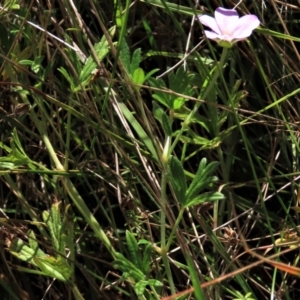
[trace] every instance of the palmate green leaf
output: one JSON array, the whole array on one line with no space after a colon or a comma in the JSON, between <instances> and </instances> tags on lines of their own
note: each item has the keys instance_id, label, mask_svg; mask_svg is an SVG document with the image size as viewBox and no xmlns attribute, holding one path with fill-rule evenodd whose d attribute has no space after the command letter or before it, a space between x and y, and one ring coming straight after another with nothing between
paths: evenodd
<instances>
[{"instance_id":1,"label":"palmate green leaf","mask_svg":"<svg viewBox=\"0 0 300 300\"><path fill-rule=\"evenodd\" d=\"M159 79L152 78L148 78L148 81L149 85L157 89L162 89L160 90L155 90L155 91L152 96L152 97L158 101L166 107L171 109L172 107L172 103L170 100L169 94L163 91L165 88L166 90L166 86L163 80L159 78Z\"/></svg>"},{"instance_id":2,"label":"palmate green leaf","mask_svg":"<svg viewBox=\"0 0 300 300\"><path fill-rule=\"evenodd\" d=\"M185 71L183 66L179 67L176 72L171 72L168 77L169 81L169 85L171 90L179 94L188 95L191 90L191 84L194 80L195 74Z\"/></svg>"},{"instance_id":3,"label":"palmate green leaf","mask_svg":"<svg viewBox=\"0 0 300 300\"><path fill-rule=\"evenodd\" d=\"M152 108L153 106L152 111L154 116L161 124L162 120L162 115L165 113L163 109L158 105L156 101L152 101Z\"/></svg>"},{"instance_id":4,"label":"palmate green leaf","mask_svg":"<svg viewBox=\"0 0 300 300\"><path fill-rule=\"evenodd\" d=\"M146 81L153 75L159 71L158 67L157 69L154 69L150 71L145 75L144 82Z\"/></svg>"},{"instance_id":5,"label":"palmate green leaf","mask_svg":"<svg viewBox=\"0 0 300 300\"><path fill-rule=\"evenodd\" d=\"M0 141L0 148L3 149L8 153L9 153L13 150L12 149L8 147L8 146L4 144Z\"/></svg>"},{"instance_id":6,"label":"palmate green leaf","mask_svg":"<svg viewBox=\"0 0 300 300\"><path fill-rule=\"evenodd\" d=\"M34 265L36 265L33 259L36 254L34 250L27 246L21 239L17 238L15 238L10 244L8 247L8 251L13 255L23 261L25 261Z\"/></svg>"},{"instance_id":7,"label":"palmate green leaf","mask_svg":"<svg viewBox=\"0 0 300 300\"><path fill-rule=\"evenodd\" d=\"M62 233L63 235L62 228L62 219L60 209L60 202L56 203L53 203L50 210L51 216L53 236L52 238L55 243L55 248L58 252L63 253L64 253L65 249L64 248L64 244L62 238Z\"/></svg>"},{"instance_id":8,"label":"palmate green leaf","mask_svg":"<svg viewBox=\"0 0 300 300\"><path fill-rule=\"evenodd\" d=\"M43 219L47 226L51 236L53 245L55 250L60 253L64 254L65 250L65 245L63 240L62 223L63 221L61 216L60 207L60 201L59 203L55 203L51 205L50 213L47 211L43 211L42 215Z\"/></svg>"},{"instance_id":9,"label":"palmate green leaf","mask_svg":"<svg viewBox=\"0 0 300 300\"><path fill-rule=\"evenodd\" d=\"M30 248L34 251L34 256L42 257L46 257L46 254L40 249L33 230L29 230L28 233L28 240Z\"/></svg>"},{"instance_id":10,"label":"palmate green leaf","mask_svg":"<svg viewBox=\"0 0 300 300\"><path fill-rule=\"evenodd\" d=\"M167 93L165 93L162 91L156 91L156 93L152 95L152 98L155 99L162 104L168 108L172 109L171 102L168 96L167 97Z\"/></svg>"},{"instance_id":11,"label":"palmate green leaf","mask_svg":"<svg viewBox=\"0 0 300 300\"><path fill-rule=\"evenodd\" d=\"M16 0L5 0L4 2L4 6L5 10L7 10L20 9L20 5L17 3L20 1Z\"/></svg>"},{"instance_id":12,"label":"palmate green leaf","mask_svg":"<svg viewBox=\"0 0 300 300\"><path fill-rule=\"evenodd\" d=\"M161 117L162 125L162 127L164 131L167 136L172 136L172 126L170 118L164 113L163 113Z\"/></svg>"},{"instance_id":13,"label":"palmate green leaf","mask_svg":"<svg viewBox=\"0 0 300 300\"><path fill-rule=\"evenodd\" d=\"M184 105L185 101L186 100L182 97L178 97L173 100L173 104L172 106L174 110L178 110L179 109Z\"/></svg>"},{"instance_id":14,"label":"palmate green leaf","mask_svg":"<svg viewBox=\"0 0 300 300\"><path fill-rule=\"evenodd\" d=\"M27 66L31 66L34 62L32 60L24 59L25 60L20 60L18 63L21 65Z\"/></svg>"},{"instance_id":15,"label":"palmate green leaf","mask_svg":"<svg viewBox=\"0 0 300 300\"><path fill-rule=\"evenodd\" d=\"M44 61L44 56L42 55L37 57L36 57L31 67L31 70L36 74L43 69L42 65L43 59Z\"/></svg>"},{"instance_id":16,"label":"palmate green leaf","mask_svg":"<svg viewBox=\"0 0 300 300\"><path fill-rule=\"evenodd\" d=\"M47 226L48 229L50 233L53 245L56 251L59 251L59 243L57 239L56 226L53 222L51 214L47 211L43 211L42 213L42 217Z\"/></svg>"},{"instance_id":17,"label":"palmate green leaf","mask_svg":"<svg viewBox=\"0 0 300 300\"><path fill-rule=\"evenodd\" d=\"M139 297L143 295L145 289L148 283L149 282L145 280L141 280L135 284L134 289L137 295L138 297L139 295Z\"/></svg>"},{"instance_id":18,"label":"palmate green leaf","mask_svg":"<svg viewBox=\"0 0 300 300\"><path fill-rule=\"evenodd\" d=\"M97 64L94 59L92 55L87 58L87 59L84 66L81 71L79 75L80 85L78 85L75 89L74 87L74 92L80 91L82 88L86 86L93 76L93 71L97 68ZM104 34L99 43L94 44L94 50L96 53L97 57L100 62L106 57L110 50L110 48L105 36ZM116 29L115 25L113 27L109 29L110 36L114 36Z\"/></svg>"},{"instance_id":19,"label":"palmate green leaf","mask_svg":"<svg viewBox=\"0 0 300 300\"><path fill-rule=\"evenodd\" d=\"M19 271L28 273L38 275L45 276L47 275L43 272L39 270L35 269L31 269L20 266L16 266L16 269Z\"/></svg>"},{"instance_id":20,"label":"palmate green leaf","mask_svg":"<svg viewBox=\"0 0 300 300\"><path fill-rule=\"evenodd\" d=\"M193 73L189 73L184 70L183 66L182 66L175 72L171 72L168 77L170 90L171 90L176 93L185 95L190 96L194 95L193 94L193 89L191 85L193 81L195 75ZM170 95L171 100L173 109L176 110L180 109L183 105L185 101L184 97L179 97L175 95Z\"/></svg>"},{"instance_id":21,"label":"palmate green leaf","mask_svg":"<svg viewBox=\"0 0 300 300\"><path fill-rule=\"evenodd\" d=\"M2 170L9 169L7 170L13 169L18 167L16 166L14 166L16 165L10 162L6 162L1 160L2 159L7 157L0 157L0 171L2 168Z\"/></svg>"},{"instance_id":22,"label":"palmate green leaf","mask_svg":"<svg viewBox=\"0 0 300 300\"><path fill-rule=\"evenodd\" d=\"M65 68L61 67L60 68L56 69L60 72L70 85L70 89L73 90L74 90L74 83L73 79L69 74Z\"/></svg>"},{"instance_id":23,"label":"palmate green leaf","mask_svg":"<svg viewBox=\"0 0 300 300\"><path fill-rule=\"evenodd\" d=\"M143 69L139 68L137 68L133 73L132 80L134 81L132 82L138 85L142 85L144 83L145 79L145 75ZM136 87L137 90L141 89L139 88L141 87Z\"/></svg>"},{"instance_id":24,"label":"palmate green leaf","mask_svg":"<svg viewBox=\"0 0 300 300\"><path fill-rule=\"evenodd\" d=\"M58 279L59 280L65 282L69 281L72 275L72 270L68 264L66 259L60 256L56 258L52 256L47 256L43 258L41 257L34 257L33 259L36 264L47 276Z\"/></svg>"},{"instance_id":25,"label":"palmate green leaf","mask_svg":"<svg viewBox=\"0 0 300 300\"><path fill-rule=\"evenodd\" d=\"M206 130L206 132L209 132L209 119L204 116L197 113L196 113L191 120L191 123L195 123L198 124ZM174 113L174 117L183 120L185 120L187 117L191 112L188 108L184 106L180 111L175 111ZM198 137L200 141L202 137L195 133L190 129L187 131L189 132L189 136L191 135L193 139ZM208 141L210 140L204 139Z\"/></svg>"},{"instance_id":26,"label":"palmate green leaf","mask_svg":"<svg viewBox=\"0 0 300 300\"><path fill-rule=\"evenodd\" d=\"M186 178L184 173L184 169L179 159L174 156L170 156L170 161L168 167L169 179L177 199L180 204L185 205L186 198L185 196L187 187L186 184Z\"/></svg>"},{"instance_id":27,"label":"palmate green leaf","mask_svg":"<svg viewBox=\"0 0 300 300\"><path fill-rule=\"evenodd\" d=\"M197 136L195 135L197 134L189 134L189 136L182 136L181 139L182 142L192 144L203 146L206 146L211 144L212 142L212 140L209 140L205 138L201 137L195 137L194 139L193 135ZM188 133L192 132L192 130L188 130Z\"/></svg>"},{"instance_id":28,"label":"palmate green leaf","mask_svg":"<svg viewBox=\"0 0 300 300\"><path fill-rule=\"evenodd\" d=\"M189 96L193 96L193 89L192 85L195 74L191 73L187 73L181 66L176 72L172 72L168 75L169 89L170 91L181 94ZM155 99L161 103L165 106L170 109L177 110L181 108L185 102L184 97L179 97L171 93L165 92L162 90L166 88L166 86L163 80L159 78L160 79L149 78L148 81L151 86L159 89L163 89L160 91L156 90L152 96Z\"/></svg>"},{"instance_id":29,"label":"palmate green leaf","mask_svg":"<svg viewBox=\"0 0 300 300\"><path fill-rule=\"evenodd\" d=\"M219 164L218 162L211 162L211 163L207 165L207 161L206 158L203 158L200 163L196 174L192 182L187 190L186 195L187 202L188 202L194 199L200 192L206 188L208 188L211 183L215 182L219 179L218 178L212 175L216 170Z\"/></svg>"},{"instance_id":30,"label":"palmate green leaf","mask_svg":"<svg viewBox=\"0 0 300 300\"><path fill-rule=\"evenodd\" d=\"M124 38L121 43L119 56L127 72L131 77L132 78L138 77L139 81L138 82L134 81L136 83L141 82L138 84L142 84L144 81L144 73L142 69L135 74L134 74L137 69L139 69L139 67L141 60L141 49L139 48L135 50L131 58L130 54L130 50L128 45Z\"/></svg>"},{"instance_id":31,"label":"palmate green leaf","mask_svg":"<svg viewBox=\"0 0 300 300\"><path fill-rule=\"evenodd\" d=\"M18 139L18 137L16 133L15 136L13 132L12 137L13 137L10 141L10 143L11 149L8 148L9 155L0 157L0 167L4 168L11 169L16 168L20 166L32 166L32 162L30 158L27 156L22 147Z\"/></svg>"},{"instance_id":32,"label":"palmate green leaf","mask_svg":"<svg viewBox=\"0 0 300 300\"><path fill-rule=\"evenodd\" d=\"M161 124L165 134L168 136L172 136L172 124L171 120L166 114L162 108L154 101L153 102L153 114L154 116L160 123Z\"/></svg>"},{"instance_id":33,"label":"palmate green leaf","mask_svg":"<svg viewBox=\"0 0 300 300\"><path fill-rule=\"evenodd\" d=\"M124 23L124 16L122 14L123 8L120 1L116 0L112 1L114 2L115 18L115 21L119 32L121 32L123 23Z\"/></svg>"},{"instance_id":34,"label":"palmate green leaf","mask_svg":"<svg viewBox=\"0 0 300 300\"><path fill-rule=\"evenodd\" d=\"M122 43L118 46L120 47L119 57L122 62L123 65L127 72L127 73L131 75L130 70L130 66L131 62L130 57L130 50L128 45L125 39L124 39L120 42Z\"/></svg>"},{"instance_id":35,"label":"palmate green leaf","mask_svg":"<svg viewBox=\"0 0 300 300\"><path fill-rule=\"evenodd\" d=\"M136 282L143 279L144 277L143 273L139 270L132 264L132 265L130 269L128 267L128 271L123 271L121 270L125 268L124 267L120 261L116 261L116 263L114 263L114 267L118 270L122 271L124 276L128 278L129 277Z\"/></svg>"},{"instance_id":36,"label":"palmate green leaf","mask_svg":"<svg viewBox=\"0 0 300 300\"><path fill-rule=\"evenodd\" d=\"M25 59L24 60L20 60L19 63L21 65L26 65L30 66L32 71L37 74L40 70L41 68L41 64L44 58L44 56L38 56L34 61Z\"/></svg>"},{"instance_id":37,"label":"palmate green leaf","mask_svg":"<svg viewBox=\"0 0 300 300\"><path fill-rule=\"evenodd\" d=\"M142 259L138 244L135 238L132 233L127 230L126 231L126 240L131 262L139 269L142 270Z\"/></svg>"},{"instance_id":38,"label":"palmate green leaf","mask_svg":"<svg viewBox=\"0 0 300 300\"><path fill-rule=\"evenodd\" d=\"M150 279L148 280L141 280L135 284L134 289L136 293L138 296L142 296L144 293L145 289L147 285L156 287L160 287L164 285L159 281L154 279Z\"/></svg>"},{"instance_id":39,"label":"palmate green leaf","mask_svg":"<svg viewBox=\"0 0 300 300\"><path fill-rule=\"evenodd\" d=\"M132 56L131 62L130 63L129 73L133 78L134 73L139 67L141 60L141 49L139 48L135 50Z\"/></svg>"},{"instance_id":40,"label":"palmate green leaf","mask_svg":"<svg viewBox=\"0 0 300 300\"><path fill-rule=\"evenodd\" d=\"M143 253L142 268L142 270L147 277L149 274L151 260L152 250L153 252L153 247L151 243L148 243Z\"/></svg>"},{"instance_id":41,"label":"palmate green leaf","mask_svg":"<svg viewBox=\"0 0 300 300\"><path fill-rule=\"evenodd\" d=\"M158 286L163 286L163 283L155 279L149 279L148 281L148 285L151 286L160 287Z\"/></svg>"},{"instance_id":42,"label":"palmate green leaf","mask_svg":"<svg viewBox=\"0 0 300 300\"><path fill-rule=\"evenodd\" d=\"M70 216L69 211L71 207L71 204L67 204L65 208L64 213L62 220L62 223L61 228L62 226L61 232L63 233L62 236L62 240L64 241L64 245L68 248L70 252L69 257L71 261L74 261L74 251L75 247L74 242L74 225L75 221L74 221L73 217ZM63 250L65 250L64 247Z\"/></svg>"},{"instance_id":43,"label":"palmate green leaf","mask_svg":"<svg viewBox=\"0 0 300 300\"><path fill-rule=\"evenodd\" d=\"M32 271L36 274L40 274L46 276L52 277L65 282L70 280L72 273L72 269L68 264L66 259L60 256L56 258L47 255L38 247L38 243L36 242L36 238L32 230L28 233L29 237L29 241L31 248L26 245L21 239L14 239L8 247L9 252L21 260L29 263L39 268L42 272Z\"/></svg>"},{"instance_id":44,"label":"palmate green leaf","mask_svg":"<svg viewBox=\"0 0 300 300\"><path fill-rule=\"evenodd\" d=\"M116 258L113 263L113 266L118 270L122 271L123 273L127 273L131 276L132 276L135 281L137 282L144 279L145 276L144 275L142 271L138 269L135 265L128 260L120 253L116 253Z\"/></svg>"},{"instance_id":45,"label":"palmate green leaf","mask_svg":"<svg viewBox=\"0 0 300 300\"><path fill-rule=\"evenodd\" d=\"M219 192L206 192L208 193L204 193L186 202L185 206L188 207L195 205L203 204L205 202L211 202L215 201L222 200L225 198L223 194Z\"/></svg>"},{"instance_id":46,"label":"palmate green leaf","mask_svg":"<svg viewBox=\"0 0 300 300\"><path fill-rule=\"evenodd\" d=\"M32 161L26 156L21 153L18 149L14 149L9 155L10 156L4 157L0 157L0 161L10 162L14 164L14 167L23 166L21 165L26 165Z\"/></svg>"}]
</instances>

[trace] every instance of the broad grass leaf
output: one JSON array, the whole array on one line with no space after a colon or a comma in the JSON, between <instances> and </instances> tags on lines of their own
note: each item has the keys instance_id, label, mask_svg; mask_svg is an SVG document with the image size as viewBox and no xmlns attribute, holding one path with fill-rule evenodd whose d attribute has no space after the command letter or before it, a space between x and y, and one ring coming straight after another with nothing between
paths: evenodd
<instances>
[{"instance_id":1,"label":"broad grass leaf","mask_svg":"<svg viewBox=\"0 0 300 300\"><path fill-rule=\"evenodd\" d=\"M195 269L194 263L191 257L187 255L186 256L187 261L190 277L194 288L194 292L195 298L197 300L205 300L205 299L201 286L201 282L199 278Z\"/></svg>"}]
</instances>

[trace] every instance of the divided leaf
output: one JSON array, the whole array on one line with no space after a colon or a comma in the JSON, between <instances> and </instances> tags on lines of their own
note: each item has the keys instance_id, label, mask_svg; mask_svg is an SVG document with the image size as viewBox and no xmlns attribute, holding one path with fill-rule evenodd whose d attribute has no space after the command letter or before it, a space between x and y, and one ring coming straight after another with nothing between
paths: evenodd
<instances>
[{"instance_id":1,"label":"divided leaf","mask_svg":"<svg viewBox=\"0 0 300 300\"><path fill-rule=\"evenodd\" d=\"M187 201L186 203L186 207L190 207L190 206L202 204L205 202L211 202L215 201L222 200L224 199L224 195L222 193L218 192L208 192L206 193L200 194L200 195Z\"/></svg>"},{"instance_id":2,"label":"divided leaf","mask_svg":"<svg viewBox=\"0 0 300 300\"><path fill-rule=\"evenodd\" d=\"M132 263L128 260L120 253L116 253L116 258L113 263L113 265L116 269L121 271L124 273L123 276L132 276L136 282L144 279L144 275L141 270L140 270Z\"/></svg>"},{"instance_id":3,"label":"divided leaf","mask_svg":"<svg viewBox=\"0 0 300 300\"><path fill-rule=\"evenodd\" d=\"M153 248L151 243L148 243L145 249L143 254L142 269L145 275L148 276L150 268L151 258Z\"/></svg>"},{"instance_id":4,"label":"divided leaf","mask_svg":"<svg viewBox=\"0 0 300 300\"><path fill-rule=\"evenodd\" d=\"M173 188L175 194L177 199L180 204L185 205L186 196L185 198L185 196L187 187L186 184L186 178L184 173L184 169L179 159L174 156L170 156L170 161L168 167L169 175L169 179Z\"/></svg>"},{"instance_id":5,"label":"divided leaf","mask_svg":"<svg viewBox=\"0 0 300 300\"><path fill-rule=\"evenodd\" d=\"M209 187L212 183L217 181L219 179L215 176L211 176L216 170L219 164L218 162L212 162L206 166L207 162L206 158L203 158L200 163L196 174L186 193L186 195L187 203L191 201L203 190Z\"/></svg>"},{"instance_id":6,"label":"divided leaf","mask_svg":"<svg viewBox=\"0 0 300 300\"><path fill-rule=\"evenodd\" d=\"M132 233L127 230L126 231L126 240L128 248L130 254L130 258L134 265L141 270L142 270L142 259L140 253L138 244L135 238Z\"/></svg>"}]
</instances>

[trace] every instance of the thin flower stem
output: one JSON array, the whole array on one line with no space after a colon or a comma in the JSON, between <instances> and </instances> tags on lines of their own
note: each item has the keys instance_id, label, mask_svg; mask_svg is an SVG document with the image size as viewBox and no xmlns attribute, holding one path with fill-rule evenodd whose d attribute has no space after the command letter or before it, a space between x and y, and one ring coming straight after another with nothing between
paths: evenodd
<instances>
[{"instance_id":1,"label":"thin flower stem","mask_svg":"<svg viewBox=\"0 0 300 300\"><path fill-rule=\"evenodd\" d=\"M161 199L162 203L161 216L161 246L162 250L164 249L166 242L165 232L166 218L165 212L166 208L166 194L167 176L166 171L165 169L162 175L161 186Z\"/></svg>"},{"instance_id":2,"label":"thin flower stem","mask_svg":"<svg viewBox=\"0 0 300 300\"><path fill-rule=\"evenodd\" d=\"M223 153L220 147L220 145L217 149L217 152L221 167L222 177L223 175L223 180L225 183L228 182L228 174L224 160ZM213 211L213 228L217 228L218 226L219 205L219 200L214 202Z\"/></svg>"},{"instance_id":3,"label":"thin flower stem","mask_svg":"<svg viewBox=\"0 0 300 300\"><path fill-rule=\"evenodd\" d=\"M169 251L169 249L171 245L173 238L174 234L175 236L175 231L176 231L179 224L182 218L185 208L186 207L182 207L179 212L179 214L173 227L171 233L169 237L168 242L166 246L167 251Z\"/></svg>"},{"instance_id":4,"label":"thin flower stem","mask_svg":"<svg viewBox=\"0 0 300 300\"><path fill-rule=\"evenodd\" d=\"M172 139L168 136L166 140L162 157L163 170L162 174L161 185L161 252L162 258L169 283L170 284L171 294L175 294L175 287L168 258L167 255L168 250L166 247L166 215L167 197L166 193L167 181L167 169L170 156L170 151L169 151L171 140Z\"/></svg>"},{"instance_id":5,"label":"thin flower stem","mask_svg":"<svg viewBox=\"0 0 300 300\"><path fill-rule=\"evenodd\" d=\"M72 291L75 299L78 300L84 300L84 298L81 294L79 290L75 284L72 288Z\"/></svg>"},{"instance_id":6,"label":"thin flower stem","mask_svg":"<svg viewBox=\"0 0 300 300\"><path fill-rule=\"evenodd\" d=\"M162 202L161 217L161 252L162 258L169 283L170 284L171 294L175 294L175 288L169 262L167 255L168 249L167 251L166 242L165 232L166 224L166 217L165 213L166 207L166 191L167 179L166 168L167 166L165 164L165 169L162 176L161 187L161 198Z\"/></svg>"}]
</instances>

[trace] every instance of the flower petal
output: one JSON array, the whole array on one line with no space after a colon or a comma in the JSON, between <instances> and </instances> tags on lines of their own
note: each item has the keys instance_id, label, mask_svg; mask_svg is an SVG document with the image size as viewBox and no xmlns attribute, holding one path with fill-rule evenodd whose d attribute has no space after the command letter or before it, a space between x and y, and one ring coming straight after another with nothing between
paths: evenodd
<instances>
[{"instance_id":1,"label":"flower petal","mask_svg":"<svg viewBox=\"0 0 300 300\"><path fill-rule=\"evenodd\" d=\"M242 17L241 17L235 25L235 27L232 32L232 36L236 39L244 39L250 36L253 30L257 28L260 24L260 22L256 15L246 15Z\"/></svg>"},{"instance_id":2,"label":"flower petal","mask_svg":"<svg viewBox=\"0 0 300 300\"><path fill-rule=\"evenodd\" d=\"M217 42L221 39L221 36L217 33L210 31L206 31L205 29L204 33L206 37Z\"/></svg>"},{"instance_id":3,"label":"flower petal","mask_svg":"<svg viewBox=\"0 0 300 300\"><path fill-rule=\"evenodd\" d=\"M232 9L227 9L220 7L218 8L217 8L214 15L215 15L215 19L218 26L220 32L225 35L231 35L231 34L237 23L239 19L239 17L237 11Z\"/></svg>"},{"instance_id":4,"label":"flower petal","mask_svg":"<svg viewBox=\"0 0 300 300\"><path fill-rule=\"evenodd\" d=\"M219 34L221 34L221 33L215 19L212 17L205 15L200 15L199 17L198 15L198 20L204 25L208 27L215 32Z\"/></svg>"}]
</instances>

